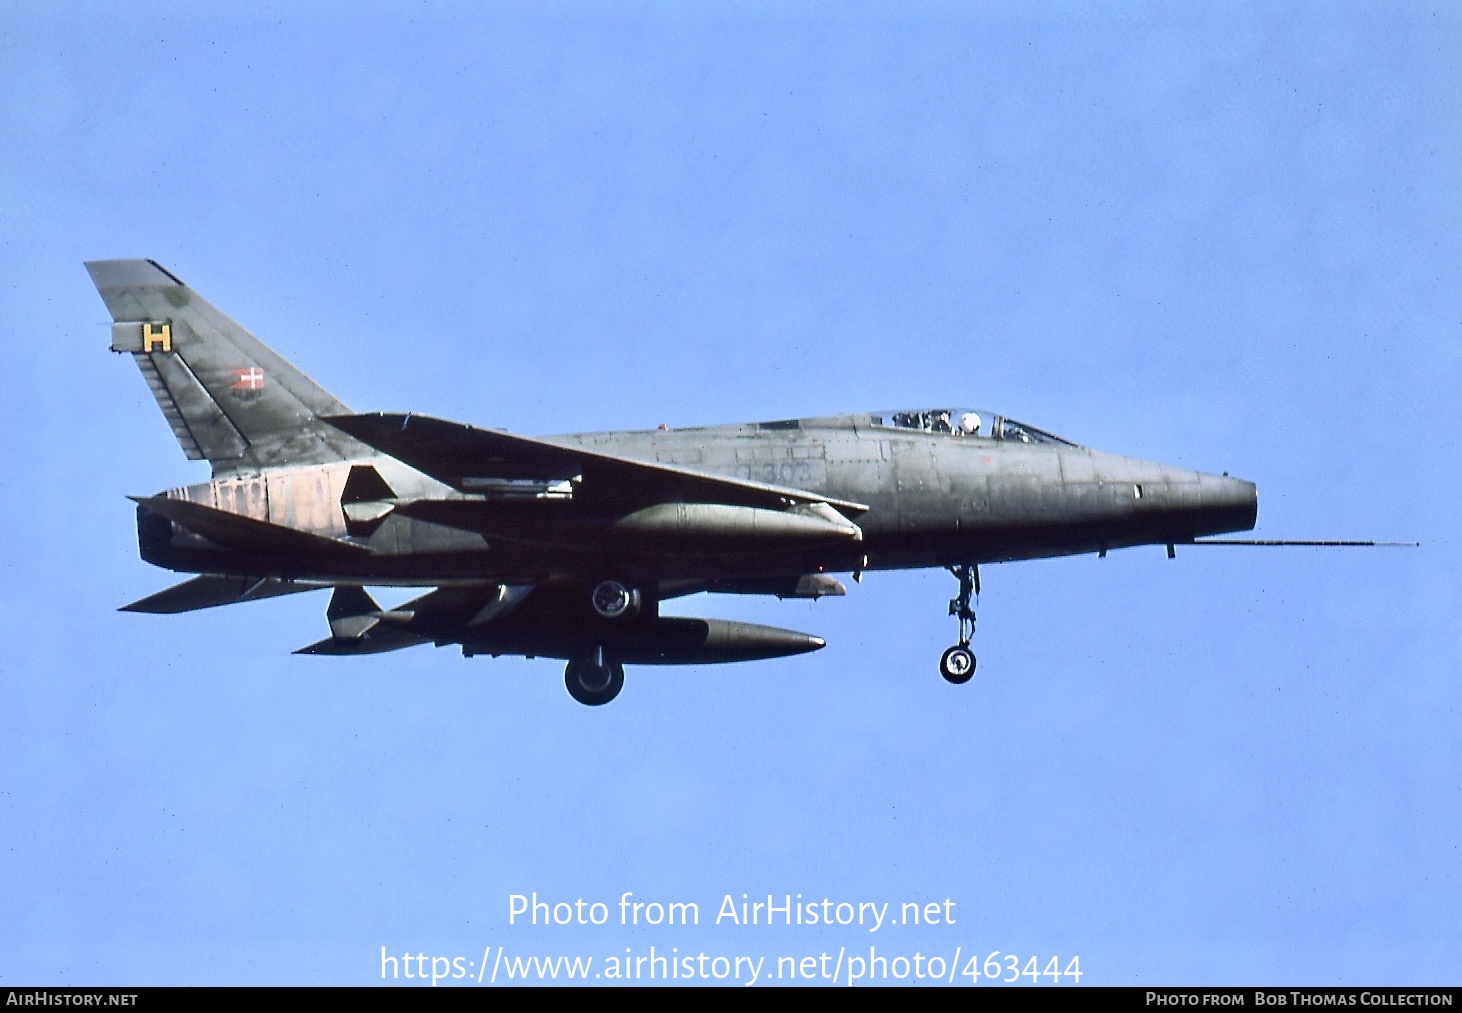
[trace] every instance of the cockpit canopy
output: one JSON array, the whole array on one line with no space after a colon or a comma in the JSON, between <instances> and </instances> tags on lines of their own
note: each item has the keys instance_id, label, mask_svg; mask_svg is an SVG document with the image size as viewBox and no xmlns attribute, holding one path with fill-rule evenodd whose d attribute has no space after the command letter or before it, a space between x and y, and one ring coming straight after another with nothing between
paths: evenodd
<instances>
[{"instance_id":1,"label":"cockpit canopy","mask_svg":"<svg viewBox=\"0 0 1462 1013\"><path fill-rule=\"evenodd\" d=\"M974 438L1070 446L1076 444L1026 424L984 410L965 408L934 408L930 409L875 412L870 414L869 421L875 426L948 435L958 438Z\"/></svg>"}]
</instances>

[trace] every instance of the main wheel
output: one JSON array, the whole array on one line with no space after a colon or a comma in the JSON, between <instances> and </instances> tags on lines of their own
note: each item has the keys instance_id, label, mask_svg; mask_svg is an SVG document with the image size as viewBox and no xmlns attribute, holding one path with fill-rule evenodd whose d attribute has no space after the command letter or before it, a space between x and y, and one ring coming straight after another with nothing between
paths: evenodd
<instances>
[{"instance_id":1,"label":"main wheel","mask_svg":"<svg viewBox=\"0 0 1462 1013\"><path fill-rule=\"evenodd\" d=\"M939 664L940 672L944 679L953 684L964 684L973 677L976 666L976 658L967 646L959 645L950 648L943 653Z\"/></svg>"},{"instance_id":2,"label":"main wheel","mask_svg":"<svg viewBox=\"0 0 1462 1013\"><path fill-rule=\"evenodd\" d=\"M577 660L568 662L565 671L565 685L570 696L578 702L590 706L599 706L612 701L620 692L624 683L624 666L617 662L607 662L597 665L591 660Z\"/></svg>"}]
</instances>

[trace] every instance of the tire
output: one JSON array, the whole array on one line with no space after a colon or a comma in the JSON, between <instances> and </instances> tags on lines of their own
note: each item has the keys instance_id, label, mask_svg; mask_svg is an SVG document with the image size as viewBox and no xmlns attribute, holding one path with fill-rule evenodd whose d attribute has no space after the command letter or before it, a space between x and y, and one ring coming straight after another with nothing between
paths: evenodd
<instances>
[{"instance_id":1,"label":"tire","mask_svg":"<svg viewBox=\"0 0 1462 1013\"><path fill-rule=\"evenodd\" d=\"M972 652L965 646L954 646L945 651L940 660L939 666L940 672L944 679L952 684L960 685L968 682L975 675L976 659Z\"/></svg>"},{"instance_id":2,"label":"tire","mask_svg":"<svg viewBox=\"0 0 1462 1013\"><path fill-rule=\"evenodd\" d=\"M617 662L608 662L598 667L588 660L569 661L565 671L565 685L570 696L579 703L589 706L599 706L614 700L624 686L624 666Z\"/></svg>"}]
</instances>

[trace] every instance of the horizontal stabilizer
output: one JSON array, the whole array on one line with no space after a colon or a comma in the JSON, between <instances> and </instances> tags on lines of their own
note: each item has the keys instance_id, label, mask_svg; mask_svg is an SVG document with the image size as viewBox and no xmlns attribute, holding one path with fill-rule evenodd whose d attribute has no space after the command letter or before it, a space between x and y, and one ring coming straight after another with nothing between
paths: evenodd
<instances>
[{"instance_id":1,"label":"horizontal stabilizer","mask_svg":"<svg viewBox=\"0 0 1462 1013\"><path fill-rule=\"evenodd\" d=\"M631 496L642 502L696 501L781 509L789 505L824 503L844 513L860 514L869 510L866 504L831 499L819 493L715 475L657 462L648 462L418 415L376 413L325 417L327 422L360 441L466 493L488 492L507 480L551 483L571 481L582 486L589 496L606 500Z\"/></svg>"},{"instance_id":2,"label":"horizontal stabilizer","mask_svg":"<svg viewBox=\"0 0 1462 1013\"><path fill-rule=\"evenodd\" d=\"M245 578L205 575L189 580L122 607L122 611L155 614L173 614L320 589L329 585L317 583L284 581L271 578Z\"/></svg>"},{"instance_id":3,"label":"horizontal stabilizer","mask_svg":"<svg viewBox=\"0 0 1462 1013\"><path fill-rule=\"evenodd\" d=\"M319 535L247 517L189 501L161 496L148 497L130 497L141 506L198 534L221 546L252 550L273 554L283 554L305 552L368 553L368 548L351 542Z\"/></svg>"}]
</instances>

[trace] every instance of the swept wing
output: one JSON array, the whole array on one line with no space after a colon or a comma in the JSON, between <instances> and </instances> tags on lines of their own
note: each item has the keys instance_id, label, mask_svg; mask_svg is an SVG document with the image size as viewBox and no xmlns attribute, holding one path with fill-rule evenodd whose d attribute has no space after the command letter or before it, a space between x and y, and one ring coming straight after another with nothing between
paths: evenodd
<instances>
[{"instance_id":1,"label":"swept wing","mask_svg":"<svg viewBox=\"0 0 1462 1013\"><path fill-rule=\"evenodd\" d=\"M546 496L568 483L568 496L598 500L629 500L642 503L687 502L726 504L778 510L797 505L827 504L843 514L863 514L870 508L865 504L833 498L819 493L710 474L658 462L648 462L415 414L375 413L324 417L324 421L376 449L468 494L510 489L502 483L517 483L525 491L537 488Z\"/></svg>"}]
</instances>

